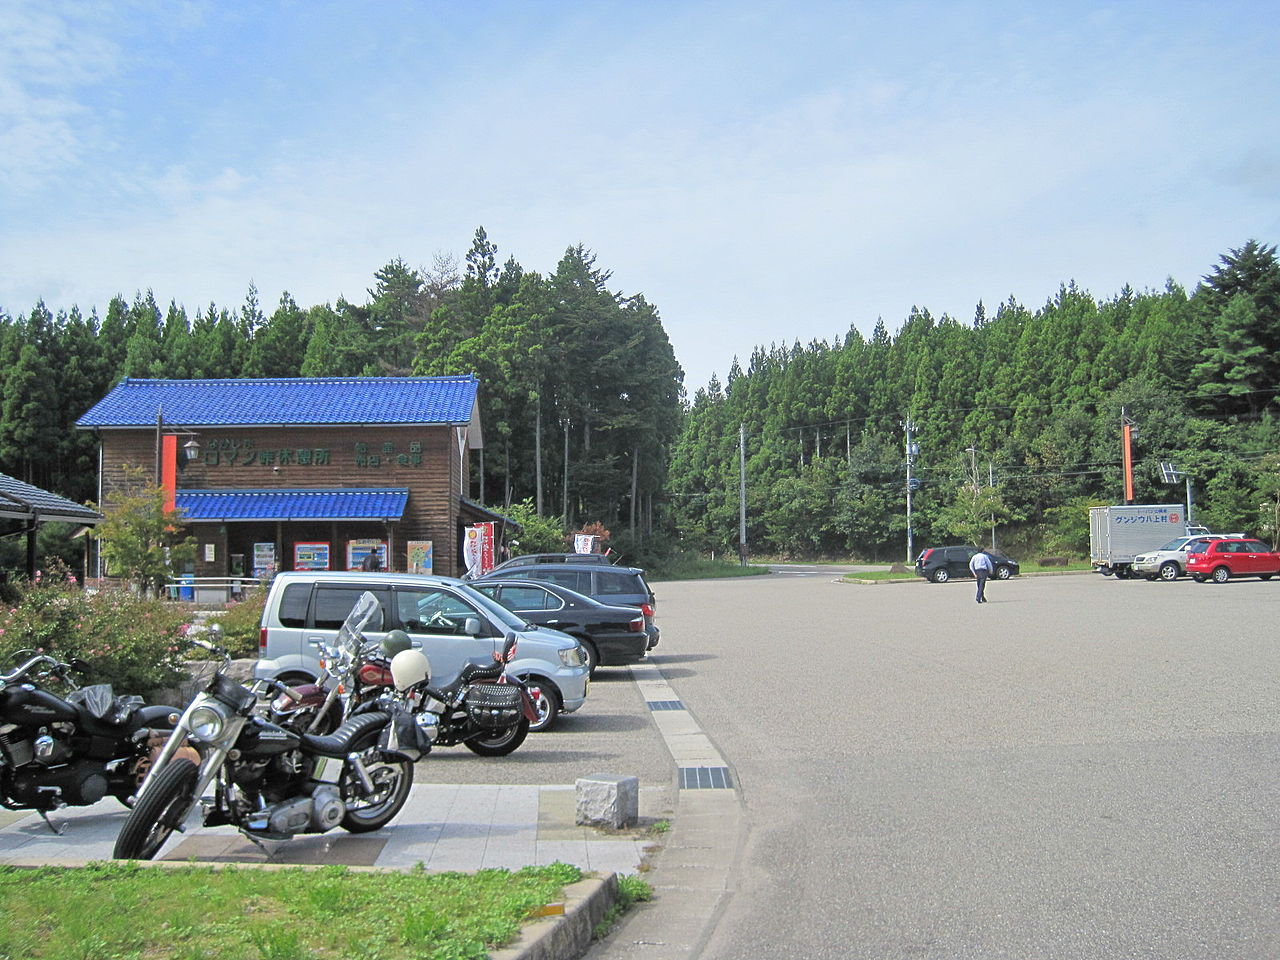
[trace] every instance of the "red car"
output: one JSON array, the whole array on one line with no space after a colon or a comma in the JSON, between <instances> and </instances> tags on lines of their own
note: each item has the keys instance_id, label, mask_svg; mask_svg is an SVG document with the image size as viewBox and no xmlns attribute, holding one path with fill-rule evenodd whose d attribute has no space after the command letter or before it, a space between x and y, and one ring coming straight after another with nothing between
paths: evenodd
<instances>
[{"instance_id":1,"label":"red car","mask_svg":"<svg viewBox=\"0 0 1280 960\"><path fill-rule=\"evenodd\" d=\"M1218 538L1195 544L1187 555L1186 570L1197 582L1211 581L1222 583L1235 576L1257 576L1266 581L1280 572L1280 553L1272 551L1263 541L1245 538Z\"/></svg>"}]
</instances>

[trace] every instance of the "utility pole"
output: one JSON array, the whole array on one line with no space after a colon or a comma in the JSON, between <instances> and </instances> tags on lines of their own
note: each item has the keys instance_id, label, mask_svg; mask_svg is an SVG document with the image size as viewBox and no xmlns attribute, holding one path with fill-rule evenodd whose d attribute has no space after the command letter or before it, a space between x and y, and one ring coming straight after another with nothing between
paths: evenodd
<instances>
[{"instance_id":1,"label":"utility pole","mask_svg":"<svg viewBox=\"0 0 1280 960\"><path fill-rule=\"evenodd\" d=\"M1132 441L1135 433L1133 420L1127 416L1127 409L1122 407L1121 416L1122 438L1122 452L1124 479L1124 499L1126 504L1133 504L1134 498L1132 452Z\"/></svg>"},{"instance_id":2,"label":"utility pole","mask_svg":"<svg viewBox=\"0 0 1280 960\"><path fill-rule=\"evenodd\" d=\"M993 551L996 550L996 528L994 514L994 505L990 514L991 529L991 547ZM994 497L994 480L993 463L991 459L988 459L989 486Z\"/></svg>"},{"instance_id":3,"label":"utility pole","mask_svg":"<svg viewBox=\"0 0 1280 960\"><path fill-rule=\"evenodd\" d=\"M912 492L914 488L912 469L914 458L919 453L919 447L912 439L913 423L909 418L904 421L905 433L906 479L906 562L909 566L913 561L912 499Z\"/></svg>"},{"instance_id":4,"label":"utility pole","mask_svg":"<svg viewBox=\"0 0 1280 960\"><path fill-rule=\"evenodd\" d=\"M739 441L739 464L740 468L739 511L739 543L740 565L747 566L746 502L745 444L745 423L740 422Z\"/></svg>"}]
</instances>

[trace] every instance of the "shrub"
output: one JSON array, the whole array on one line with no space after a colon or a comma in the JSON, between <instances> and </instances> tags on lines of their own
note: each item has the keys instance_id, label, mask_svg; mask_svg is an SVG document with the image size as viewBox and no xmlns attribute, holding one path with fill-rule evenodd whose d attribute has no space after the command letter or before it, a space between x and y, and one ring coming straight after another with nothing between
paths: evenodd
<instances>
[{"instance_id":1,"label":"shrub","mask_svg":"<svg viewBox=\"0 0 1280 960\"><path fill-rule=\"evenodd\" d=\"M124 590L83 591L63 566L37 575L33 582L18 584L20 596L16 604L0 610L0 661L7 670L16 665L22 651L40 651L63 660L77 657L87 662L92 669L85 682L110 683L118 694L144 694L159 687L172 686L186 674L180 669L186 628L191 614L191 607L155 599L146 599Z\"/></svg>"},{"instance_id":2,"label":"shrub","mask_svg":"<svg viewBox=\"0 0 1280 960\"><path fill-rule=\"evenodd\" d=\"M267 594L267 586L259 585L240 600L230 602L225 609L209 617L207 622L219 624L223 632L223 644L234 658L257 658L259 651L260 624Z\"/></svg>"}]
</instances>

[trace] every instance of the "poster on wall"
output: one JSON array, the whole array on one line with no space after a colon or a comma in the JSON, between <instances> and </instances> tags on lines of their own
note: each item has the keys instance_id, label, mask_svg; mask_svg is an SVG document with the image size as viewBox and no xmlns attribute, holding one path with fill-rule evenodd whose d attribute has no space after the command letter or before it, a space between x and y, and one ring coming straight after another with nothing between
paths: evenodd
<instances>
[{"instance_id":1,"label":"poster on wall","mask_svg":"<svg viewBox=\"0 0 1280 960\"><path fill-rule=\"evenodd\" d=\"M388 546L386 541L375 539L355 539L347 542L347 570L388 570Z\"/></svg>"},{"instance_id":2,"label":"poster on wall","mask_svg":"<svg viewBox=\"0 0 1280 960\"><path fill-rule=\"evenodd\" d=\"M420 574L433 574L433 541L407 541L408 572Z\"/></svg>"},{"instance_id":3,"label":"poster on wall","mask_svg":"<svg viewBox=\"0 0 1280 960\"><path fill-rule=\"evenodd\" d=\"M252 573L255 578L261 579L271 577L276 571L275 543L271 542L253 544L253 556Z\"/></svg>"},{"instance_id":4,"label":"poster on wall","mask_svg":"<svg viewBox=\"0 0 1280 960\"><path fill-rule=\"evenodd\" d=\"M463 541L463 559L470 576L477 577L491 571L494 566L494 522L475 523L465 529Z\"/></svg>"},{"instance_id":5,"label":"poster on wall","mask_svg":"<svg viewBox=\"0 0 1280 960\"><path fill-rule=\"evenodd\" d=\"M326 542L296 542L294 546L294 570L326 570L330 569L329 561L330 557L330 544Z\"/></svg>"}]
</instances>

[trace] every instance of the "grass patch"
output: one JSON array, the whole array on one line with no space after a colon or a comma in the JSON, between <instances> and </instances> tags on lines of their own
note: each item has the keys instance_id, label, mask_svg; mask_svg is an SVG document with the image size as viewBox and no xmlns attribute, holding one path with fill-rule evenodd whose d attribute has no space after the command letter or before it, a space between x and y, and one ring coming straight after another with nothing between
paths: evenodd
<instances>
[{"instance_id":1,"label":"grass patch","mask_svg":"<svg viewBox=\"0 0 1280 960\"><path fill-rule=\"evenodd\" d=\"M360 873L338 865L318 870L191 867L163 869L106 861L75 869L0 869L0 960L340 960L354 956L375 960L483 960L489 949L509 942L532 911L561 898L563 887L582 878L578 868L560 863L514 871L485 869L476 873Z\"/></svg>"},{"instance_id":2,"label":"grass patch","mask_svg":"<svg viewBox=\"0 0 1280 960\"><path fill-rule=\"evenodd\" d=\"M649 570L647 574L648 578L655 581L710 579L762 575L770 572L767 567L750 565L744 566L734 561L711 560L694 556L680 556L672 558Z\"/></svg>"},{"instance_id":3,"label":"grass patch","mask_svg":"<svg viewBox=\"0 0 1280 960\"><path fill-rule=\"evenodd\" d=\"M890 581L907 580L924 580L912 571L897 573L890 572L887 568L880 570L851 573L841 579L848 580ZM1020 575L1039 573L1055 573L1077 571L1088 571L1092 568L1088 561L1072 561L1064 566L1043 566L1034 562L1020 563Z\"/></svg>"},{"instance_id":4,"label":"grass patch","mask_svg":"<svg viewBox=\"0 0 1280 960\"><path fill-rule=\"evenodd\" d=\"M620 917L638 902L647 902L653 898L653 889L647 882L635 875L617 875L618 895L617 900L605 913L601 920L593 929L593 938L597 940L603 939Z\"/></svg>"}]
</instances>

